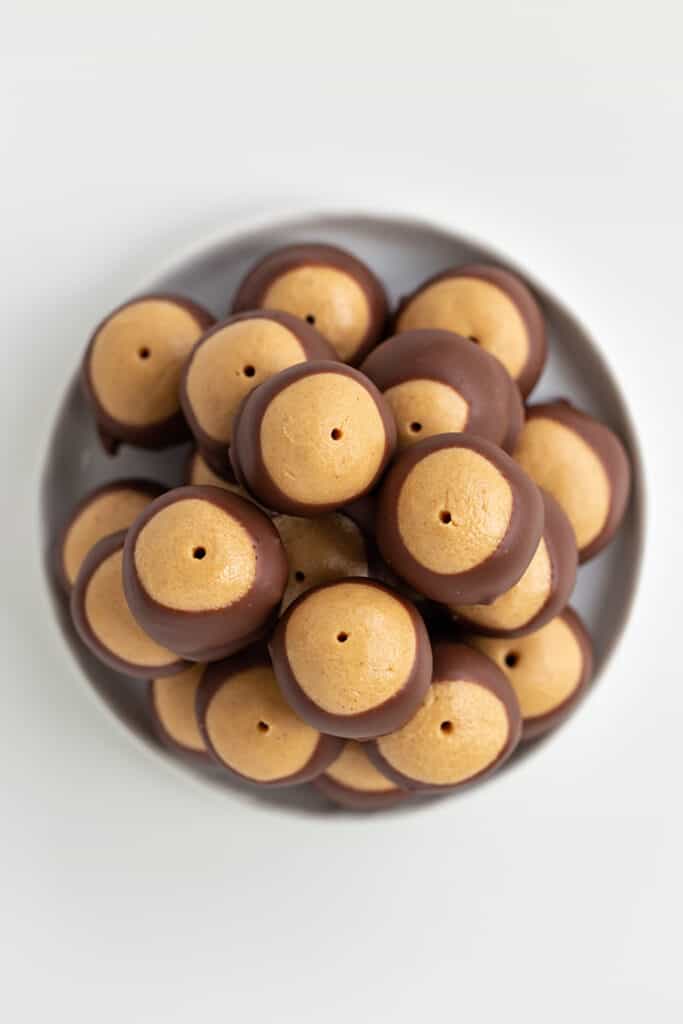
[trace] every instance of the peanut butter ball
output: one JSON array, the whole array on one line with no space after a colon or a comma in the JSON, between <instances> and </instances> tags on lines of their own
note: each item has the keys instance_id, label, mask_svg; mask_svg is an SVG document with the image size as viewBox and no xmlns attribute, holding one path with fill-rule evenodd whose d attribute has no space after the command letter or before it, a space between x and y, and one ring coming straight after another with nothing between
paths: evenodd
<instances>
[{"instance_id":1,"label":"peanut butter ball","mask_svg":"<svg viewBox=\"0 0 683 1024\"><path fill-rule=\"evenodd\" d=\"M150 502L165 490L162 486L151 481L128 479L105 484L86 495L75 508L57 546L57 570L60 581L67 592L71 589L86 555L97 542L106 536L126 528Z\"/></svg>"},{"instance_id":2,"label":"peanut butter ball","mask_svg":"<svg viewBox=\"0 0 683 1024\"><path fill-rule=\"evenodd\" d=\"M290 366L310 360L334 360L334 350L317 331L307 323L290 314L256 310L236 315L214 326L197 343L186 361L181 381L180 396L184 414L204 458L215 473L229 481L232 477L229 453L235 415L243 399L260 384L274 374Z\"/></svg>"},{"instance_id":3,"label":"peanut butter ball","mask_svg":"<svg viewBox=\"0 0 683 1024\"><path fill-rule=\"evenodd\" d=\"M241 407L234 425L231 455L237 478L257 500L270 509L294 515L313 516L333 511L371 491L378 481L394 450L396 433L393 416L388 405L373 383L357 370L337 362L321 361L293 366L270 378L249 395Z\"/></svg>"},{"instance_id":4,"label":"peanut butter ball","mask_svg":"<svg viewBox=\"0 0 683 1024\"><path fill-rule=\"evenodd\" d=\"M270 519L257 506L223 489L208 487L183 487L166 493L146 508L129 529L124 552L124 587L133 614L149 635L191 661L211 662L245 647L266 630L281 601L287 580L287 562L281 540Z\"/></svg>"},{"instance_id":5,"label":"peanut butter ball","mask_svg":"<svg viewBox=\"0 0 683 1024\"><path fill-rule=\"evenodd\" d=\"M286 700L303 719L322 731L345 738L367 739L399 727L419 706L431 678L431 647L424 623L413 605L378 582L365 579L350 579L316 587L301 595L287 610L280 620L271 640L270 649L277 678Z\"/></svg>"},{"instance_id":6,"label":"peanut butter ball","mask_svg":"<svg viewBox=\"0 0 683 1024\"><path fill-rule=\"evenodd\" d=\"M523 740L530 740L538 737L560 724L576 706L583 695L591 677L593 661L591 640L581 620L573 609L567 607L561 614L535 632L516 640L475 636L468 637L467 642L491 658L506 675L514 689L521 709L523 724Z\"/></svg>"},{"instance_id":7,"label":"peanut butter ball","mask_svg":"<svg viewBox=\"0 0 683 1024\"><path fill-rule=\"evenodd\" d=\"M204 673L197 695L196 709L201 731L209 751L218 762L235 777L262 786L282 786L298 784L314 779L334 761L340 752L342 744L339 739L321 734L318 730L300 719L284 699L276 681L267 651L258 647L213 664Z\"/></svg>"},{"instance_id":8,"label":"peanut butter ball","mask_svg":"<svg viewBox=\"0 0 683 1024\"><path fill-rule=\"evenodd\" d=\"M351 740L346 742L340 754L327 770L314 781L314 786L331 801L346 809L355 810L377 810L387 808L403 801L411 795L408 791L403 790L381 773L367 756L364 746L356 741Z\"/></svg>"},{"instance_id":9,"label":"peanut butter ball","mask_svg":"<svg viewBox=\"0 0 683 1024\"><path fill-rule=\"evenodd\" d=\"M349 577L367 576L369 572L367 546L361 531L351 518L339 512L310 519L281 515L276 516L273 521L282 541L289 564L289 577L281 608L282 612L301 594L315 586Z\"/></svg>"},{"instance_id":10,"label":"peanut butter ball","mask_svg":"<svg viewBox=\"0 0 683 1024\"><path fill-rule=\"evenodd\" d=\"M110 453L114 453L121 442L152 449L165 448L185 440L190 433L180 408L179 389L183 365L193 346L215 319L196 303L178 296L159 294L134 299L115 310L95 329L84 356L81 377L86 396L93 411L103 445Z\"/></svg>"},{"instance_id":11,"label":"peanut butter ball","mask_svg":"<svg viewBox=\"0 0 683 1024\"><path fill-rule=\"evenodd\" d=\"M523 396L527 396L537 382L546 360L547 348L545 324L540 308L526 285L515 275L499 267L477 264L449 268L427 280L401 302L396 317L397 332L428 328L449 330L468 338L500 360L518 386Z\"/></svg>"},{"instance_id":12,"label":"peanut butter ball","mask_svg":"<svg viewBox=\"0 0 683 1024\"><path fill-rule=\"evenodd\" d=\"M388 315L386 294L380 281L364 263L348 252L330 245L314 244L298 244L279 249L265 257L250 270L239 287L233 302L234 313L260 308L288 312L314 326L331 344L340 360L356 365L381 338Z\"/></svg>"},{"instance_id":13,"label":"peanut butter ball","mask_svg":"<svg viewBox=\"0 0 683 1024\"><path fill-rule=\"evenodd\" d=\"M573 527L579 552L579 562L585 562L600 552L610 542L620 525L627 506L630 486L630 465L621 441L607 426L575 408L566 400L528 407L525 425L516 446L514 457L538 485L550 492L564 509Z\"/></svg>"},{"instance_id":14,"label":"peanut butter ball","mask_svg":"<svg viewBox=\"0 0 683 1024\"><path fill-rule=\"evenodd\" d=\"M497 446L473 435L445 434L429 438L410 447L397 458L381 485L376 514L376 537L380 552L390 568L417 591L436 601L451 605L488 603L512 587L524 574L541 540L544 516L543 503L539 489L514 461Z\"/></svg>"},{"instance_id":15,"label":"peanut butter ball","mask_svg":"<svg viewBox=\"0 0 683 1024\"><path fill-rule=\"evenodd\" d=\"M545 514L543 534L530 564L516 584L489 604L453 606L452 610L466 627L477 633L496 636L517 637L533 632L558 615L567 604L575 584L578 556L573 529L565 513L549 492L542 491Z\"/></svg>"},{"instance_id":16,"label":"peanut butter ball","mask_svg":"<svg viewBox=\"0 0 683 1024\"><path fill-rule=\"evenodd\" d=\"M184 671L188 666L176 653L162 646L141 627L131 612L124 594L122 565L124 544L126 533L124 529L97 542L84 559L71 592L71 612L74 625L82 641L102 662L117 671L133 677L147 679L168 676Z\"/></svg>"},{"instance_id":17,"label":"peanut butter ball","mask_svg":"<svg viewBox=\"0 0 683 1024\"><path fill-rule=\"evenodd\" d=\"M403 727L366 745L366 752L380 772L406 789L436 791L455 788L484 778L501 766L514 750L520 738L521 717L514 691L503 673L490 659L462 644L443 643L435 645L433 681L419 709Z\"/></svg>"},{"instance_id":18,"label":"peanut butter ball","mask_svg":"<svg viewBox=\"0 0 683 1024\"><path fill-rule=\"evenodd\" d=\"M206 759L208 755L206 746L200 730L195 711L196 694L204 672L207 666L203 664L194 664L175 676L153 679L149 684L149 701L157 733L164 744L174 751L190 757Z\"/></svg>"},{"instance_id":19,"label":"peanut butter ball","mask_svg":"<svg viewBox=\"0 0 683 1024\"><path fill-rule=\"evenodd\" d=\"M406 448L420 440L438 434L457 432L473 433L500 445L508 433L512 399L510 393L513 383L497 359L470 341L449 331L439 330L411 330L394 336L374 349L361 366L361 371L375 383L390 405L396 421L399 449Z\"/></svg>"}]
</instances>

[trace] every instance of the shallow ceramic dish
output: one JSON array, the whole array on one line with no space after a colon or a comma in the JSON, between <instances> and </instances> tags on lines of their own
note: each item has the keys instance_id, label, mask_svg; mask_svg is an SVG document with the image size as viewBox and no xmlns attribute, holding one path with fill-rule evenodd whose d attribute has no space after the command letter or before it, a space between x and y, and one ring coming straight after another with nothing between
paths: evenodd
<instances>
[{"instance_id":1,"label":"shallow ceramic dish","mask_svg":"<svg viewBox=\"0 0 683 1024\"><path fill-rule=\"evenodd\" d=\"M274 247L300 241L322 241L348 248L368 262L386 283L392 303L422 280L449 265L468 262L496 262L520 273L530 282L542 304L549 330L549 360L540 382L531 396L532 402L567 395L579 407L599 417L617 431L629 449L633 470L633 491L626 518L614 542L602 554L581 568L572 603L582 616L594 641L596 670L593 685L605 669L626 622L637 585L644 535L643 477L635 431L617 383L598 348L583 325L540 283L493 249L440 226L398 215L334 214L304 214L243 225L193 248L140 286L139 292L166 290L181 293L205 305L219 318L228 312L237 283L251 264ZM98 663L74 636L66 603L55 577L52 561L55 543L74 505L86 493L105 481L126 477L142 476L175 486L181 483L189 447L183 446L156 454L123 446L114 459L103 452L76 382L69 386L54 429L43 476L42 505L47 572L56 612L87 680L131 732L168 758L174 757L159 744L150 713L146 684L119 675ZM248 789L255 798L294 808L321 809L324 800L309 786L277 792ZM173 758L175 764L223 784L223 776L208 763ZM519 751L507 765L547 741L547 737ZM415 802L409 802L391 813L405 813ZM589 713L590 697L578 713Z\"/></svg>"}]
</instances>

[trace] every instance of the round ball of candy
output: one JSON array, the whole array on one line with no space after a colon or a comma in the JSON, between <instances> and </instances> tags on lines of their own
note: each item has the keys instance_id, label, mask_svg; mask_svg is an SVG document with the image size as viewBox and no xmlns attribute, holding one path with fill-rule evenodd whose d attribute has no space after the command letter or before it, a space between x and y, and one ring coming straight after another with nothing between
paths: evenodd
<instances>
[{"instance_id":1,"label":"round ball of candy","mask_svg":"<svg viewBox=\"0 0 683 1024\"><path fill-rule=\"evenodd\" d=\"M167 492L146 508L129 529L124 552L124 582L127 599L137 620L149 635L191 661L212 661L245 647L267 628L281 601L287 579L287 563L282 544L271 520L255 505L226 490L210 487L186 487Z\"/></svg>"},{"instance_id":2,"label":"round ball of candy","mask_svg":"<svg viewBox=\"0 0 683 1024\"><path fill-rule=\"evenodd\" d=\"M214 321L210 313L189 300L171 295L151 295L130 301L114 311L95 329L84 356L81 377L85 392L93 411L103 443L113 453L121 442L154 449L177 444L188 436L188 428L180 408L179 388L183 364L197 340Z\"/></svg>"},{"instance_id":3,"label":"round ball of candy","mask_svg":"<svg viewBox=\"0 0 683 1024\"><path fill-rule=\"evenodd\" d=\"M99 540L128 527L142 510L165 490L162 486L151 481L128 479L105 484L85 496L75 508L63 532L57 547L57 572L64 589L69 591L73 585L86 555Z\"/></svg>"},{"instance_id":4,"label":"round ball of candy","mask_svg":"<svg viewBox=\"0 0 683 1024\"><path fill-rule=\"evenodd\" d=\"M430 642L422 619L411 603L378 582L362 579L350 579L317 587L306 592L291 605L280 620L272 638L270 646L274 669L285 698L303 719L322 731L345 738L366 739L400 727L418 707L430 682L432 661Z\"/></svg>"},{"instance_id":5,"label":"round ball of candy","mask_svg":"<svg viewBox=\"0 0 683 1024\"><path fill-rule=\"evenodd\" d=\"M529 394L539 377L546 360L547 346L544 319L535 298L519 277L499 267L472 264L448 269L427 280L401 302L396 319L396 331L426 328L438 328L452 331L469 338L500 360L525 397Z\"/></svg>"},{"instance_id":6,"label":"round ball of candy","mask_svg":"<svg viewBox=\"0 0 683 1024\"><path fill-rule=\"evenodd\" d=\"M273 521L282 541L289 564L289 576L281 610L285 609L301 594L315 586L347 577L360 577L368 575L368 552L364 536L351 518L340 513L332 513L311 519L281 515L276 516Z\"/></svg>"},{"instance_id":7,"label":"round ball of candy","mask_svg":"<svg viewBox=\"0 0 683 1024\"><path fill-rule=\"evenodd\" d=\"M337 362L324 361L299 364L271 377L245 400L235 421L231 454L237 477L260 502L269 508L295 515L313 516L332 511L368 493L377 483L393 452L395 445L395 424L390 408L373 383L357 370Z\"/></svg>"},{"instance_id":8,"label":"round ball of candy","mask_svg":"<svg viewBox=\"0 0 683 1024\"><path fill-rule=\"evenodd\" d=\"M116 671L138 678L149 679L182 672L188 665L176 653L162 645L145 632L132 615L124 594L122 575L123 551L126 531L120 531L97 542L83 561L71 593L71 612L74 625L81 639L98 659Z\"/></svg>"},{"instance_id":9,"label":"round ball of candy","mask_svg":"<svg viewBox=\"0 0 683 1024\"><path fill-rule=\"evenodd\" d=\"M545 513L543 534L529 565L516 584L489 604L469 605L456 605L451 609L464 624L475 632L487 635L517 637L533 632L555 617L566 606L575 584L578 555L572 527L561 507L548 492L542 491Z\"/></svg>"},{"instance_id":10,"label":"round ball of candy","mask_svg":"<svg viewBox=\"0 0 683 1024\"><path fill-rule=\"evenodd\" d=\"M411 790L434 790L452 789L485 777L501 766L514 750L519 740L521 728L520 711L513 689L503 673L490 659L462 644L444 643L435 645L433 682L418 710L402 728L367 744L367 753L380 772L404 788Z\"/></svg>"},{"instance_id":11,"label":"round ball of candy","mask_svg":"<svg viewBox=\"0 0 683 1024\"><path fill-rule=\"evenodd\" d=\"M233 302L233 313L260 308L285 311L313 325L332 345L339 359L348 363L358 363L381 338L388 315L386 296L381 282L363 262L346 251L329 245L313 244L298 244L279 249L267 256L251 269L240 285Z\"/></svg>"},{"instance_id":12,"label":"round ball of candy","mask_svg":"<svg viewBox=\"0 0 683 1024\"><path fill-rule=\"evenodd\" d=\"M445 434L426 439L400 454L381 485L376 516L376 540L386 563L418 592L444 604L479 604L491 601L514 585L525 572L538 546L542 534L544 514L541 494L531 479L500 448L478 437L460 434Z\"/></svg>"},{"instance_id":13,"label":"round ball of candy","mask_svg":"<svg viewBox=\"0 0 683 1024\"><path fill-rule=\"evenodd\" d=\"M584 562L596 555L611 541L623 518L628 499L630 484L630 468L628 458L620 440L608 427L563 400L529 407L526 422L516 446L514 457L538 485L549 491L563 508L573 526L579 551L579 561Z\"/></svg>"},{"instance_id":14,"label":"round ball of candy","mask_svg":"<svg viewBox=\"0 0 683 1024\"><path fill-rule=\"evenodd\" d=\"M200 731L195 712L196 696L206 665L197 663L190 666L184 671L174 676L157 678L149 682L149 703L157 733L164 744L176 752L184 755L203 759L207 758L207 749Z\"/></svg>"},{"instance_id":15,"label":"round ball of candy","mask_svg":"<svg viewBox=\"0 0 683 1024\"><path fill-rule=\"evenodd\" d=\"M307 782L319 776L339 755L342 745L340 740L322 734L315 728L300 719L284 699L278 686L266 650L259 648L246 651L208 667L203 676L197 695L196 710L204 740L213 757L236 778L263 786L283 786Z\"/></svg>"},{"instance_id":16,"label":"round ball of candy","mask_svg":"<svg viewBox=\"0 0 683 1024\"><path fill-rule=\"evenodd\" d=\"M345 743L341 752L334 762L314 782L315 787L331 801L342 807L353 810L378 810L393 806L403 801L411 795L408 791L403 790L381 773L369 759L362 744L351 740Z\"/></svg>"},{"instance_id":17,"label":"round ball of candy","mask_svg":"<svg viewBox=\"0 0 683 1024\"><path fill-rule=\"evenodd\" d=\"M431 435L455 432L466 432L478 435L500 445L507 436L513 410L510 392L514 385L498 360L467 339L448 331L438 330L412 330L397 335L374 348L360 368L378 387L391 407L396 421L399 448L405 448Z\"/></svg>"},{"instance_id":18,"label":"round ball of candy","mask_svg":"<svg viewBox=\"0 0 683 1024\"><path fill-rule=\"evenodd\" d=\"M524 740L534 739L560 724L575 707L584 693L591 676L593 660L591 640L578 615L570 608L566 608L560 615L535 632L512 642L508 639L470 636L467 641L492 659L506 675L514 689L522 714Z\"/></svg>"},{"instance_id":19,"label":"round ball of candy","mask_svg":"<svg viewBox=\"0 0 683 1024\"><path fill-rule=\"evenodd\" d=\"M243 399L260 384L274 374L290 366L310 360L334 359L334 351L321 335L307 323L289 314L257 310L236 315L216 325L203 336L195 346L186 362L182 377L180 393L182 407L189 426L206 461L217 474L228 479L232 476L229 453L235 415Z\"/></svg>"}]
</instances>

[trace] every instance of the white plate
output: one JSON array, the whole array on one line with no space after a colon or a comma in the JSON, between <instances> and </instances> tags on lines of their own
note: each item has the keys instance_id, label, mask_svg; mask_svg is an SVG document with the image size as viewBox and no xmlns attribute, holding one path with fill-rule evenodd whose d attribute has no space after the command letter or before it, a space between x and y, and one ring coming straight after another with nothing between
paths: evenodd
<instances>
[{"instance_id":1,"label":"white plate","mask_svg":"<svg viewBox=\"0 0 683 1024\"><path fill-rule=\"evenodd\" d=\"M355 252L382 276L393 302L431 274L450 265L467 262L495 262L523 274L541 301L549 328L549 361L531 401L564 395L611 426L625 441L633 466L633 492L625 520L614 542L600 555L581 568L572 603L584 620L594 641L596 678L603 672L627 620L638 579L644 532L643 476L634 428L614 377L585 327L540 283L493 249L435 225L403 216L323 213L293 216L244 225L197 246L140 286L140 291L167 290L182 293L206 305L217 317L227 314L236 285L252 262L277 246L299 241L319 241L337 244ZM55 428L44 475L42 497L48 567L56 536L79 498L101 482L127 476L145 476L173 486L181 483L188 446L161 453L143 452L124 446L113 460L103 453L76 384L69 389ZM55 607L89 682L131 731L168 756L153 732L144 685L103 668L74 637L63 600L51 578ZM276 792L250 789L254 797L295 807L320 808L320 798L307 787ZM187 768L221 782L216 770L187 763ZM590 699L577 713L589 713Z\"/></svg>"}]
</instances>

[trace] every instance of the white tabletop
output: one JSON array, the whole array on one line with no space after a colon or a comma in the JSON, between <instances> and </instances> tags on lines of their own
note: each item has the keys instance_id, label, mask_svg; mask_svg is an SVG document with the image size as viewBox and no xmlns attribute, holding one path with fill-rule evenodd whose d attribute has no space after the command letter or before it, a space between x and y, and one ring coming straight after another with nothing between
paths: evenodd
<instances>
[{"instance_id":1,"label":"white tabletop","mask_svg":"<svg viewBox=\"0 0 683 1024\"><path fill-rule=\"evenodd\" d=\"M5 20L0 41L0 214L3 328L0 354L2 642L4 703L0 717L2 856L0 1017L9 1021L183 1022L216 1019L239 1022L496 1021L680 1021L683 1002L679 983L682 839L680 787L683 674L680 661L681 481L681 293L683 68L679 55L683 19L674 0L654 0L644 7L611 0L484 2L360 3L212 4L27 0ZM543 751L490 785L412 816L306 818L226 796L140 750L87 690L51 618L40 575L37 486L49 425L92 323L183 247L247 214L309 204L402 210L427 215L490 242L531 270L582 317L616 370L641 432L649 486L648 548L642 584L629 629L606 675L583 709Z\"/></svg>"}]
</instances>

